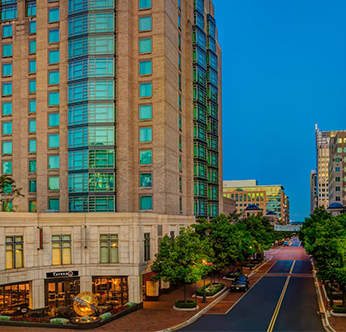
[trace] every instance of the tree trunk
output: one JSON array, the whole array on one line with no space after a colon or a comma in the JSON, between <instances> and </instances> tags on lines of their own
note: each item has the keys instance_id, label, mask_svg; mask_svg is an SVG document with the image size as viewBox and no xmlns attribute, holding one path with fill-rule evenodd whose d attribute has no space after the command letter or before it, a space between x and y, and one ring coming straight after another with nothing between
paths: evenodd
<instances>
[{"instance_id":1,"label":"tree trunk","mask_svg":"<svg viewBox=\"0 0 346 332\"><path fill-rule=\"evenodd\" d=\"M342 284L341 288L342 286L342 293L343 297L342 302L342 306L345 307L345 301L346 297L345 284Z\"/></svg>"},{"instance_id":2,"label":"tree trunk","mask_svg":"<svg viewBox=\"0 0 346 332\"><path fill-rule=\"evenodd\" d=\"M187 287L185 281L184 284L184 302L187 303Z\"/></svg>"}]
</instances>

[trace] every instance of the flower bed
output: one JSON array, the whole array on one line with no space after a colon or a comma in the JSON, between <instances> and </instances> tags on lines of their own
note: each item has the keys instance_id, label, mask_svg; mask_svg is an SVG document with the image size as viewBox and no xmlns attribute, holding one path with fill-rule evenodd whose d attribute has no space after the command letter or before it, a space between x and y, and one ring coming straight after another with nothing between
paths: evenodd
<instances>
[{"instance_id":1,"label":"flower bed","mask_svg":"<svg viewBox=\"0 0 346 332\"><path fill-rule=\"evenodd\" d=\"M196 294L199 296L203 296L204 294L204 289L205 291L205 295L208 296L212 296L214 295L224 288L224 284L222 283L214 283L210 289L210 283L207 284L207 285L200 288L196 290Z\"/></svg>"},{"instance_id":2,"label":"flower bed","mask_svg":"<svg viewBox=\"0 0 346 332\"><path fill-rule=\"evenodd\" d=\"M345 314L346 312L346 307L345 307L334 305L333 308L333 312L336 313L341 313Z\"/></svg>"},{"instance_id":3,"label":"flower bed","mask_svg":"<svg viewBox=\"0 0 346 332\"><path fill-rule=\"evenodd\" d=\"M9 318L11 321L22 322L40 323L50 323L50 319L46 318L27 317L16 316L13 316Z\"/></svg>"}]
</instances>

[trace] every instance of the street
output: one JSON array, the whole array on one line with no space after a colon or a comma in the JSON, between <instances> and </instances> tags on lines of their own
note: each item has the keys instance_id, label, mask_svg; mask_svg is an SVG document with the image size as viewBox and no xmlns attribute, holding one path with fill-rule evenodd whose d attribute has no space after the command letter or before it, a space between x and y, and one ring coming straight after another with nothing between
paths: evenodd
<instances>
[{"instance_id":1,"label":"street","mask_svg":"<svg viewBox=\"0 0 346 332\"><path fill-rule=\"evenodd\" d=\"M317 300L311 270L311 265L307 255L303 253L298 240L294 240L291 246L280 249L274 257L275 263L247 293L233 307L229 312L223 315L219 314L207 314L203 316L194 323L180 330L181 331L266 331L270 332L275 331L315 331L313 332L325 331L322 325L321 318L317 313L318 309ZM279 259L283 257L288 259Z\"/></svg>"}]
</instances>

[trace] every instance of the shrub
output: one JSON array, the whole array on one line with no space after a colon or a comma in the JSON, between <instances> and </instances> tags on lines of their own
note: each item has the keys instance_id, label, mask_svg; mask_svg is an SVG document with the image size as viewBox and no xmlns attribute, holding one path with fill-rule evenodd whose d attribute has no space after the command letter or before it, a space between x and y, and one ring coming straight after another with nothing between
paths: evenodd
<instances>
[{"instance_id":1,"label":"shrub","mask_svg":"<svg viewBox=\"0 0 346 332\"><path fill-rule=\"evenodd\" d=\"M11 316L0 316L0 321L10 321L11 320Z\"/></svg>"},{"instance_id":2,"label":"shrub","mask_svg":"<svg viewBox=\"0 0 346 332\"><path fill-rule=\"evenodd\" d=\"M128 308L128 306L124 305L120 306L119 306L110 311L111 315L113 315L124 310Z\"/></svg>"},{"instance_id":3,"label":"shrub","mask_svg":"<svg viewBox=\"0 0 346 332\"><path fill-rule=\"evenodd\" d=\"M12 316L10 320L13 321L24 322L41 323L49 323L49 319L43 318L31 317L13 316Z\"/></svg>"},{"instance_id":4,"label":"shrub","mask_svg":"<svg viewBox=\"0 0 346 332\"><path fill-rule=\"evenodd\" d=\"M236 278L234 277L238 276L242 274L239 272L235 272L231 271L233 272L229 272L226 274L226 278Z\"/></svg>"},{"instance_id":5,"label":"shrub","mask_svg":"<svg viewBox=\"0 0 346 332\"><path fill-rule=\"evenodd\" d=\"M339 292L333 291L333 287L330 287L329 284L325 284L325 289L329 299L338 300L342 300L343 298L342 292Z\"/></svg>"},{"instance_id":6,"label":"shrub","mask_svg":"<svg viewBox=\"0 0 346 332\"><path fill-rule=\"evenodd\" d=\"M175 307L180 308L195 308L197 306L197 302L192 300L187 300L187 302L184 302L184 300L180 300L175 302Z\"/></svg>"},{"instance_id":7,"label":"shrub","mask_svg":"<svg viewBox=\"0 0 346 332\"><path fill-rule=\"evenodd\" d=\"M132 307L135 306L135 303L131 302L127 302L125 305L128 307Z\"/></svg>"},{"instance_id":8,"label":"shrub","mask_svg":"<svg viewBox=\"0 0 346 332\"><path fill-rule=\"evenodd\" d=\"M113 315L109 312L107 312L102 314L98 317L102 320L104 320L109 318Z\"/></svg>"},{"instance_id":9,"label":"shrub","mask_svg":"<svg viewBox=\"0 0 346 332\"><path fill-rule=\"evenodd\" d=\"M210 283L204 287L204 286L198 289L197 288L196 294L203 297L204 291L205 288L205 292L206 296L211 296L215 294L220 291L220 290L224 288L224 284L220 283L217 283L213 284L211 289L208 287L210 287Z\"/></svg>"},{"instance_id":10,"label":"shrub","mask_svg":"<svg viewBox=\"0 0 346 332\"><path fill-rule=\"evenodd\" d=\"M66 324L70 321L68 319L62 318L52 318L51 320L50 318L50 323L53 324Z\"/></svg>"},{"instance_id":11,"label":"shrub","mask_svg":"<svg viewBox=\"0 0 346 332\"><path fill-rule=\"evenodd\" d=\"M346 313L346 307L338 306L334 305L333 308L333 312L336 313Z\"/></svg>"},{"instance_id":12,"label":"shrub","mask_svg":"<svg viewBox=\"0 0 346 332\"><path fill-rule=\"evenodd\" d=\"M255 267L256 264L244 264L244 267L252 268Z\"/></svg>"}]
</instances>

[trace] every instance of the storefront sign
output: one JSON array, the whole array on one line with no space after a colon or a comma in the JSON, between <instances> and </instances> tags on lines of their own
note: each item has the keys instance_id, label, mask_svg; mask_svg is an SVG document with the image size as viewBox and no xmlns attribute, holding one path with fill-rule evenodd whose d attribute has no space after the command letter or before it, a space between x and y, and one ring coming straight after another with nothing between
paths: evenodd
<instances>
[{"instance_id":1,"label":"storefront sign","mask_svg":"<svg viewBox=\"0 0 346 332\"><path fill-rule=\"evenodd\" d=\"M46 273L46 277L49 278L66 277L71 277L78 276L78 271L65 271L63 272L56 272Z\"/></svg>"}]
</instances>

